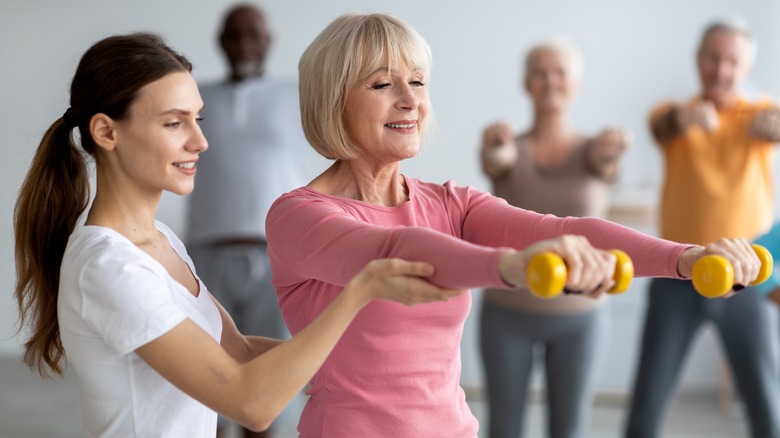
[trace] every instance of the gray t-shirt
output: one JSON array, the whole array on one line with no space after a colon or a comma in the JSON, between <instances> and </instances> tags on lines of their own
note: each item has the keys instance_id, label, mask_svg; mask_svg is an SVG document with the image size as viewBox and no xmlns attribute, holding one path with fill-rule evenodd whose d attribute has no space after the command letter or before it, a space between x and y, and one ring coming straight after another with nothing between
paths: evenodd
<instances>
[{"instance_id":1,"label":"gray t-shirt","mask_svg":"<svg viewBox=\"0 0 780 438\"><path fill-rule=\"evenodd\" d=\"M281 194L306 184L304 175L306 155L314 153L302 132L299 108L298 89L295 83L263 78L245 80L239 83L222 83L200 86L200 92L205 105L201 127L210 147L198 160L194 192L188 196L187 237L188 244L203 244L223 239L242 238L265 238L265 215L272 204Z\"/></svg>"}]
</instances>

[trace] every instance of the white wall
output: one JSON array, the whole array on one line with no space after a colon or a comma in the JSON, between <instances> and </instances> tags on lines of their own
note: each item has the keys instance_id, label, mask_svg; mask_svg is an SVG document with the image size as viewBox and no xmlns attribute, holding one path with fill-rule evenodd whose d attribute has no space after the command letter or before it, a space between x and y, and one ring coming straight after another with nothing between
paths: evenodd
<instances>
[{"instance_id":1,"label":"white wall","mask_svg":"<svg viewBox=\"0 0 780 438\"><path fill-rule=\"evenodd\" d=\"M616 190L617 202L653 206L662 174L660 159L650 141L645 126L647 111L660 99L685 97L697 90L692 53L703 24L715 17L737 14L749 21L760 44L759 58L751 80L752 87L780 95L780 32L776 24L780 11L780 2L769 0L746 2L738 0L690 1L660 0L629 2L617 0L553 0L544 2L484 0L457 5L453 2L396 0L392 2L345 0L327 2L267 0L263 3L277 34L268 69L277 76L296 77L298 57L317 33L336 16L348 11L385 11L410 22L430 43L435 57L431 93L437 119L436 133L419 158L404 164L404 172L430 181L454 180L488 190L477 164L477 142L482 126L497 119L507 119L519 127L529 123L529 105L518 89L519 56L533 43L553 35L568 35L582 48L587 64L582 92L572 112L576 126L590 133L612 124L633 129L636 142L626 156L623 180ZM15 333L14 272L12 250L12 211L17 191L41 134L67 108L69 80L82 52L94 41L110 34L140 30L157 31L193 61L197 80L218 78L225 72L213 38L222 12L232 2L221 0L195 3L183 0L90 1L86 0L4 0L0 5L0 136L5 143L0 151L0 203L6 206L0 219L0 354L18 354L19 348ZM643 303L643 284L639 281L629 297L613 303L618 324L624 324L610 345L612 355L627 357L613 372L605 372L601 388L622 390L632 369L637 323ZM711 340L696 348L691 362L702 366L688 372L684 386L711 386L718 369L710 359L716 348ZM477 382L479 378L471 319L464 343L464 381ZM182 199L165 196L158 216L177 231L182 232Z\"/></svg>"}]
</instances>

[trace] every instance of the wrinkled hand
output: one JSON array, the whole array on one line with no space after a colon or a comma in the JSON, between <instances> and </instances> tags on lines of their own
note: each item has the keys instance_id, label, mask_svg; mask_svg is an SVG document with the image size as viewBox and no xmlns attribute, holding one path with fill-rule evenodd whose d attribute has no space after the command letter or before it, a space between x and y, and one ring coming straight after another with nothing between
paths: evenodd
<instances>
[{"instance_id":1,"label":"wrinkled hand","mask_svg":"<svg viewBox=\"0 0 780 438\"><path fill-rule=\"evenodd\" d=\"M714 254L723 256L732 264L734 271L734 285L746 286L757 278L761 267L761 263L758 257L748 241L744 239L726 238L718 240L703 247L700 246L687 249L681 255L678 261L678 273L685 278L691 278L693 266L696 261L705 256Z\"/></svg>"},{"instance_id":2,"label":"wrinkled hand","mask_svg":"<svg viewBox=\"0 0 780 438\"><path fill-rule=\"evenodd\" d=\"M752 135L757 138L768 141L776 142L780 140L780 109L774 108L770 108L762 111L755 117L749 129L751 134Z\"/></svg>"},{"instance_id":3,"label":"wrinkled hand","mask_svg":"<svg viewBox=\"0 0 780 438\"><path fill-rule=\"evenodd\" d=\"M712 102L706 101L698 101L678 107L677 112L677 122L679 127L683 131L693 126L698 126L707 132L711 132L717 129L719 125L719 117L715 106Z\"/></svg>"},{"instance_id":4,"label":"wrinkled hand","mask_svg":"<svg viewBox=\"0 0 780 438\"><path fill-rule=\"evenodd\" d=\"M564 235L556 238L535 243L521 251L509 251L502 256L499 267L502 277L507 283L517 286L524 286L526 282L525 274L528 263L534 255L544 252L554 252L562 257L566 265L568 275L565 286L567 290L579 292L589 297L598 298L615 284L613 279L616 257L611 252L594 248L585 237L576 235Z\"/></svg>"},{"instance_id":5,"label":"wrinkled hand","mask_svg":"<svg viewBox=\"0 0 780 438\"><path fill-rule=\"evenodd\" d=\"M345 289L356 289L362 292L368 301L372 299L386 299L410 306L437 301L445 301L464 293L465 289L460 290L442 289L423 279L434 274L434 266L424 262L412 262L396 258L374 260L368 263L347 285Z\"/></svg>"}]
</instances>

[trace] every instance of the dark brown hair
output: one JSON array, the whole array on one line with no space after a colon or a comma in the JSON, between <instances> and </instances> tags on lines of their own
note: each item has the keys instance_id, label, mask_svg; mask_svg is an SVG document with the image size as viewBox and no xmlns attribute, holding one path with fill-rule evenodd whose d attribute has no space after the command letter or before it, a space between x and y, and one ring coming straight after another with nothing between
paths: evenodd
<instances>
[{"instance_id":1,"label":"dark brown hair","mask_svg":"<svg viewBox=\"0 0 780 438\"><path fill-rule=\"evenodd\" d=\"M49 369L60 376L64 370L62 363L66 355L61 344L57 315L57 301L61 264L67 241L89 201L89 184L86 155L95 157L95 145L89 130L90 119L100 112L116 120L127 117L128 109L142 87L172 73L192 70L191 62L170 48L156 34L136 33L108 37L96 43L83 54L73 78L70 90L70 108L48 128L37 149L15 205L14 220L16 276L15 296L19 311L19 330L29 327L29 338L25 341L23 359L28 366L47 377ZM79 130L79 146L72 132L76 126Z\"/></svg>"}]
</instances>

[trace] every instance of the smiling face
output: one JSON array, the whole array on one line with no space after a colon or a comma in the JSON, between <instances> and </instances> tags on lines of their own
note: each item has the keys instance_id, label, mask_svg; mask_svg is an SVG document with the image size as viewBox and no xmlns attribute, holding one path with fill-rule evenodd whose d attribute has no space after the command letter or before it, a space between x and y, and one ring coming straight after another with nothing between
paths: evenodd
<instances>
[{"instance_id":1,"label":"smiling face","mask_svg":"<svg viewBox=\"0 0 780 438\"><path fill-rule=\"evenodd\" d=\"M578 78L572 67L572 61L569 55L562 51L549 48L536 51L530 55L527 64L526 72L525 87L537 110L548 111L561 111L566 109L570 104L578 88Z\"/></svg>"},{"instance_id":2,"label":"smiling face","mask_svg":"<svg viewBox=\"0 0 780 438\"><path fill-rule=\"evenodd\" d=\"M738 87L745 78L750 68L749 43L748 38L739 33L719 30L709 33L702 42L697 55L697 64L704 97L711 100L718 106L725 104L737 94Z\"/></svg>"},{"instance_id":3,"label":"smiling face","mask_svg":"<svg viewBox=\"0 0 780 438\"><path fill-rule=\"evenodd\" d=\"M200 114L203 106L196 83L188 72L171 73L141 88L136 98L129 108L128 117L116 122L114 154L115 169L123 176L127 183L135 185L143 191L152 193L165 190L181 195L190 193L194 187L195 164L199 154L207 149L207 142L199 126Z\"/></svg>"},{"instance_id":4,"label":"smiling face","mask_svg":"<svg viewBox=\"0 0 780 438\"><path fill-rule=\"evenodd\" d=\"M430 107L430 102L427 89L427 79L423 70L403 67L389 70L386 66L376 70L348 90L343 114L345 127L351 141L359 147L362 158L384 163L394 162L413 157L419 152L422 132Z\"/></svg>"}]
</instances>

